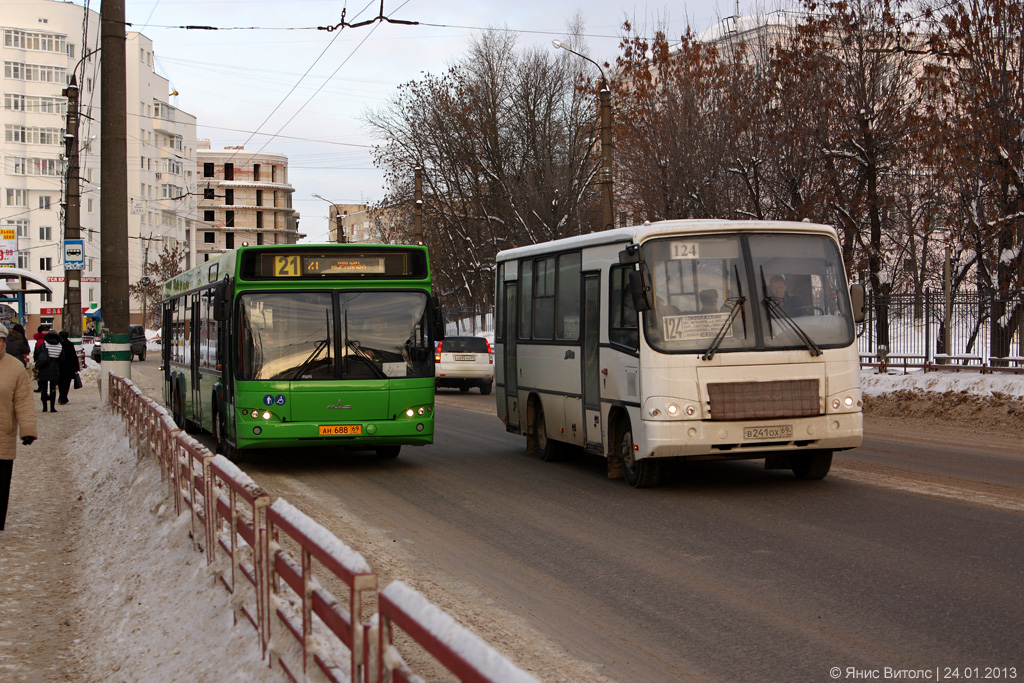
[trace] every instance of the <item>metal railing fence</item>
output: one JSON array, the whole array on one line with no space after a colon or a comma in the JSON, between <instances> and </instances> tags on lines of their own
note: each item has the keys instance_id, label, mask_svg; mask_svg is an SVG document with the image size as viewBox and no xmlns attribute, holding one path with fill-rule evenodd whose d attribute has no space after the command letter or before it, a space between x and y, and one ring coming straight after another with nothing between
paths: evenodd
<instances>
[{"instance_id":1,"label":"metal railing fence","mask_svg":"<svg viewBox=\"0 0 1024 683\"><path fill-rule=\"evenodd\" d=\"M1010 329L1008 324L1014 311L1024 310L1024 291L1004 298L972 292L957 293L950 301L949 328L949 349L945 348L946 304L943 292L926 290L921 294L891 294L882 296L869 292L865 302L866 314L863 330L858 339L858 349L861 355L876 358L913 358L920 361L911 364L925 366L936 363L949 362L972 365L1016 365L1024 355L1024 320Z\"/></svg>"}]
</instances>

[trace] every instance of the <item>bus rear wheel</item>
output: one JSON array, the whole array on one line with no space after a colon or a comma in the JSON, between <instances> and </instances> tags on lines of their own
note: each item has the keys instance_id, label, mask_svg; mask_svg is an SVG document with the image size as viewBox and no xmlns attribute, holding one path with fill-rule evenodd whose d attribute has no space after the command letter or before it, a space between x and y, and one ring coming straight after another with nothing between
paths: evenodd
<instances>
[{"instance_id":1,"label":"bus rear wheel","mask_svg":"<svg viewBox=\"0 0 1024 683\"><path fill-rule=\"evenodd\" d=\"M627 419L622 426L619 447L619 451L623 467L623 474L628 484L635 488L644 488L656 486L660 480L662 468L662 461L653 458L639 459L635 458L634 444L630 425Z\"/></svg>"},{"instance_id":2,"label":"bus rear wheel","mask_svg":"<svg viewBox=\"0 0 1024 683\"><path fill-rule=\"evenodd\" d=\"M811 451L792 453L790 457L792 473L799 479L808 480L821 480L829 473L832 463L833 453L829 450L821 450L817 451Z\"/></svg>"},{"instance_id":3,"label":"bus rear wheel","mask_svg":"<svg viewBox=\"0 0 1024 683\"><path fill-rule=\"evenodd\" d=\"M550 462L557 460L560 455L559 443L547 437L545 416L542 408L538 402L534 424L534 432L536 447L543 462Z\"/></svg>"}]
</instances>

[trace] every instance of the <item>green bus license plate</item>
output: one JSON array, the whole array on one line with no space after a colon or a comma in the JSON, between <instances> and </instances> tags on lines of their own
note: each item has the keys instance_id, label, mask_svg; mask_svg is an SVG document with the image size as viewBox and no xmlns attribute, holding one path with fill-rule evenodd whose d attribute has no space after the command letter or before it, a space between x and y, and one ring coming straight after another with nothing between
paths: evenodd
<instances>
[{"instance_id":1,"label":"green bus license plate","mask_svg":"<svg viewBox=\"0 0 1024 683\"><path fill-rule=\"evenodd\" d=\"M758 426L744 427L743 432L743 438L746 440L787 440L792 439L793 433L793 429L792 425L780 425L778 426Z\"/></svg>"},{"instance_id":2,"label":"green bus license plate","mask_svg":"<svg viewBox=\"0 0 1024 683\"><path fill-rule=\"evenodd\" d=\"M340 435L361 435L361 425L319 425L319 435L329 436Z\"/></svg>"}]
</instances>

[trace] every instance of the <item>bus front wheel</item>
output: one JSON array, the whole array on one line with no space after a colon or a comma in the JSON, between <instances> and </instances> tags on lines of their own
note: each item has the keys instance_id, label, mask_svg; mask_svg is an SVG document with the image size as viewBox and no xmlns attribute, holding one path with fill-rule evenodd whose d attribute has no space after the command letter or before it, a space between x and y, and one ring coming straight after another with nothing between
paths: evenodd
<instances>
[{"instance_id":1,"label":"bus front wheel","mask_svg":"<svg viewBox=\"0 0 1024 683\"><path fill-rule=\"evenodd\" d=\"M213 434L217 447L218 452L230 460L236 462L240 462L239 451L230 445L226 438L223 420L219 412L213 415Z\"/></svg>"},{"instance_id":2,"label":"bus front wheel","mask_svg":"<svg viewBox=\"0 0 1024 683\"><path fill-rule=\"evenodd\" d=\"M375 448L375 452L378 457L384 459L392 459L397 458L400 452L401 445L390 445L386 446L379 446Z\"/></svg>"},{"instance_id":3,"label":"bus front wheel","mask_svg":"<svg viewBox=\"0 0 1024 683\"><path fill-rule=\"evenodd\" d=\"M819 480L824 478L830 471L833 455L831 450L820 450L792 453L790 456L792 473L799 479L810 480Z\"/></svg>"},{"instance_id":4,"label":"bus front wheel","mask_svg":"<svg viewBox=\"0 0 1024 683\"><path fill-rule=\"evenodd\" d=\"M634 444L630 425L627 419L622 426L619 448L623 469L624 476L628 484L635 488L645 488L657 485L661 477L662 461L653 458L639 459L635 458Z\"/></svg>"}]
</instances>

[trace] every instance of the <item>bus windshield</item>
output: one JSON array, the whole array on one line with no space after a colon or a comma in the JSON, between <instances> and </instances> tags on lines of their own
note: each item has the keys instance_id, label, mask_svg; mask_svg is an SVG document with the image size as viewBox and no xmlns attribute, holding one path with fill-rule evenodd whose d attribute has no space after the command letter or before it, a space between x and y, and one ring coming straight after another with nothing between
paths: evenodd
<instances>
[{"instance_id":1,"label":"bus windshield","mask_svg":"<svg viewBox=\"0 0 1024 683\"><path fill-rule=\"evenodd\" d=\"M313 380L419 378L432 377L431 351L427 335L427 295L422 292L397 292L381 291L339 292L321 291L299 292L247 292L238 299L240 341L238 375L239 380Z\"/></svg>"},{"instance_id":2,"label":"bus windshield","mask_svg":"<svg viewBox=\"0 0 1024 683\"><path fill-rule=\"evenodd\" d=\"M793 234L744 234L725 236L674 237L652 240L642 245L642 267L646 268L653 295L652 309L644 314L645 337L653 348L663 352L704 353L712 346L719 352L751 350L806 348L815 356L823 348L846 346L853 342L854 328L840 255L834 242L824 236Z\"/></svg>"}]
</instances>

